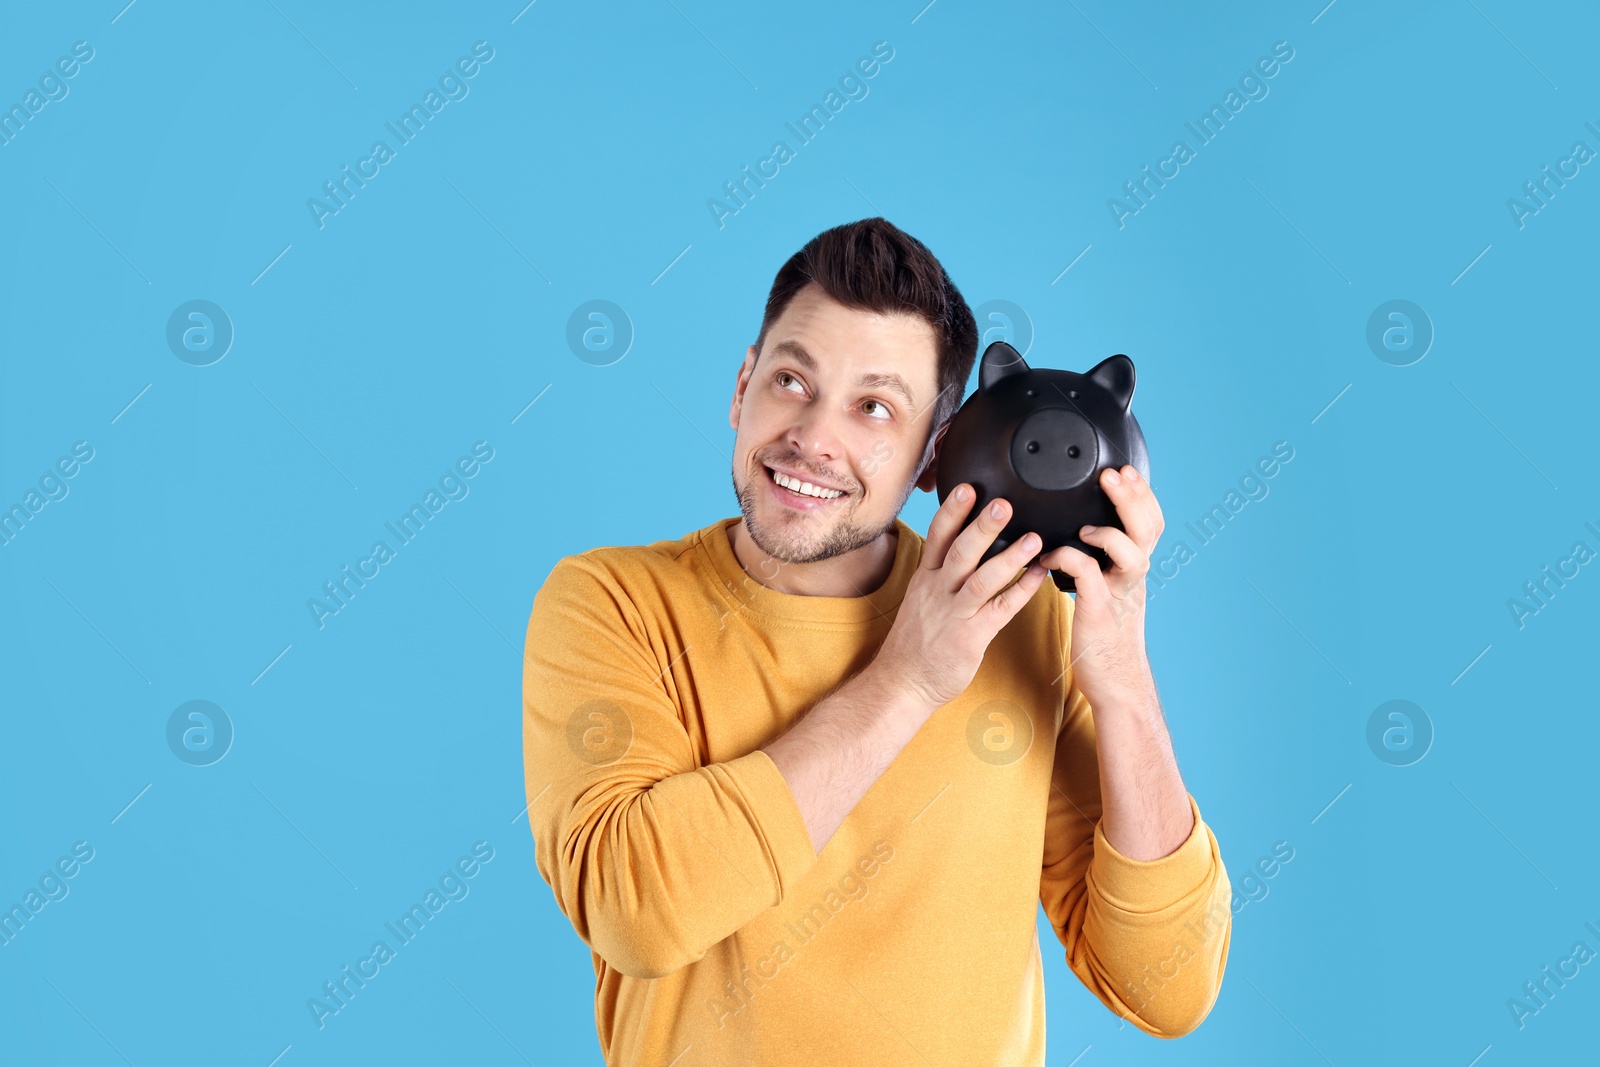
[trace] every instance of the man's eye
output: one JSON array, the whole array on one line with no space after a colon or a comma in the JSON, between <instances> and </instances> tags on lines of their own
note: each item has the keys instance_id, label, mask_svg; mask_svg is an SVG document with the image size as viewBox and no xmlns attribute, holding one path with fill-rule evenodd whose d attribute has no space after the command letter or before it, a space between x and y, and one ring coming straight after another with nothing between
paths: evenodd
<instances>
[{"instance_id":1,"label":"man's eye","mask_svg":"<svg viewBox=\"0 0 1600 1067\"><path fill-rule=\"evenodd\" d=\"M786 380L798 384L798 380L791 374L787 372L780 372L774 377L781 388L787 388Z\"/></svg>"},{"instance_id":2,"label":"man's eye","mask_svg":"<svg viewBox=\"0 0 1600 1067\"><path fill-rule=\"evenodd\" d=\"M868 400L864 402L863 409L867 411L870 416L873 412L869 409L875 409L882 414L873 417L886 421L892 417L887 407L880 402L873 400Z\"/></svg>"}]
</instances>

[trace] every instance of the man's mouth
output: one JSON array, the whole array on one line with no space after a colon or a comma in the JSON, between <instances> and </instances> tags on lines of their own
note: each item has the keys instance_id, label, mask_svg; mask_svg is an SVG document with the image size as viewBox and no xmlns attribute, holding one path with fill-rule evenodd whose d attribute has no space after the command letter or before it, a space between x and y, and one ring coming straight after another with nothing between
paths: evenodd
<instances>
[{"instance_id":1,"label":"man's mouth","mask_svg":"<svg viewBox=\"0 0 1600 1067\"><path fill-rule=\"evenodd\" d=\"M763 465L763 469L777 499L788 506L809 510L843 499L850 494L842 490L818 486L801 478L783 473Z\"/></svg>"}]
</instances>

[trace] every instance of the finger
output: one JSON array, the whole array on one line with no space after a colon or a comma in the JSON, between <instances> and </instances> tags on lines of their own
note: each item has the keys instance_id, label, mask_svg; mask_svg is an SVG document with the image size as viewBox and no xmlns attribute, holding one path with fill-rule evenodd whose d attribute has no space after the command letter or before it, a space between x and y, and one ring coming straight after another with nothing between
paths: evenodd
<instances>
[{"instance_id":1,"label":"finger","mask_svg":"<svg viewBox=\"0 0 1600 1067\"><path fill-rule=\"evenodd\" d=\"M1072 546L1061 546L1042 557L1040 563L1049 569L1062 571L1074 577L1080 604L1086 600L1091 603L1098 602L1111 595L1098 561L1086 553Z\"/></svg>"},{"instance_id":2,"label":"finger","mask_svg":"<svg viewBox=\"0 0 1600 1067\"><path fill-rule=\"evenodd\" d=\"M943 568L947 572L945 590L955 594L979 566L983 555L1010 520L1012 510L1009 502L997 497L970 523L957 535L946 553ZM981 600L967 611L967 618L982 604ZM1012 573L1021 568L1021 563L1012 566ZM998 589L997 585L989 590L991 594Z\"/></svg>"},{"instance_id":3,"label":"finger","mask_svg":"<svg viewBox=\"0 0 1600 1067\"><path fill-rule=\"evenodd\" d=\"M1135 581L1142 581L1149 568L1149 555L1138 546L1129 534L1113 527L1083 526L1079 535L1081 540L1106 552L1116 568Z\"/></svg>"},{"instance_id":4,"label":"finger","mask_svg":"<svg viewBox=\"0 0 1600 1067\"><path fill-rule=\"evenodd\" d=\"M958 618L970 618L979 613L993 597L1004 590L1042 547L1040 536L1030 531L979 567L963 582L954 600L952 609Z\"/></svg>"},{"instance_id":5,"label":"finger","mask_svg":"<svg viewBox=\"0 0 1600 1067\"><path fill-rule=\"evenodd\" d=\"M1147 551L1153 553L1156 544L1164 530L1164 514L1153 488L1137 468L1131 466L1124 473L1125 479L1136 487L1138 494L1142 497L1144 509L1151 527L1149 543L1139 542Z\"/></svg>"},{"instance_id":6,"label":"finger","mask_svg":"<svg viewBox=\"0 0 1600 1067\"><path fill-rule=\"evenodd\" d=\"M1153 492L1134 466L1127 465L1121 468L1107 468L1101 475L1102 487L1116 508L1119 520L1131 539L1148 553L1153 551L1164 525L1164 519Z\"/></svg>"},{"instance_id":7,"label":"finger","mask_svg":"<svg viewBox=\"0 0 1600 1067\"><path fill-rule=\"evenodd\" d=\"M937 510L930 524L923 548L920 565L922 569L936 570L943 565L950 544L962 528L976 498L975 491L970 484L963 482L956 486Z\"/></svg>"},{"instance_id":8,"label":"finger","mask_svg":"<svg viewBox=\"0 0 1600 1067\"><path fill-rule=\"evenodd\" d=\"M992 612L995 632L1008 623L1033 597L1049 572L1044 566L1036 563L1029 566L1020 578L988 602L986 610Z\"/></svg>"}]
</instances>

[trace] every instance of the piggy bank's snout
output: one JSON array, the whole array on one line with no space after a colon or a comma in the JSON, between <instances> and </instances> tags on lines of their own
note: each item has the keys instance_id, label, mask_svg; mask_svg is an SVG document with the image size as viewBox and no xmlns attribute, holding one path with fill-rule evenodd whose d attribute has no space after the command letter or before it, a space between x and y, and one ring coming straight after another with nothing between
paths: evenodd
<instances>
[{"instance_id":1,"label":"piggy bank's snout","mask_svg":"<svg viewBox=\"0 0 1600 1067\"><path fill-rule=\"evenodd\" d=\"M1045 408L1030 413L1019 425L1012 441L1011 454L1012 465L1018 476L1025 484L1037 490L1054 491L1076 488L1091 480L1100 465L1099 436L1091 423L1079 411L1063 408Z\"/></svg>"}]
</instances>

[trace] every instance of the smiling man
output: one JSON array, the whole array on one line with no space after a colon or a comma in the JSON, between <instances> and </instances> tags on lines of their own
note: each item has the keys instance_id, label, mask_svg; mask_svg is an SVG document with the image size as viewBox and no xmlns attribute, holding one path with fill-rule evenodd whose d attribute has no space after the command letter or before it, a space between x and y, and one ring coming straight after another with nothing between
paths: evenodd
<instances>
[{"instance_id":1,"label":"smiling man","mask_svg":"<svg viewBox=\"0 0 1600 1067\"><path fill-rule=\"evenodd\" d=\"M1131 466L1100 475L1125 529L1085 528L1082 538L1108 554L1111 570L1069 546L1043 554L1031 533L979 565L1010 515L1003 499L974 517L972 486L957 486L936 512L925 540L897 517L913 489L934 490L939 446L977 356L973 313L925 246L880 218L822 232L777 272L758 336L738 370L729 416L735 434L732 475L741 515L650 546L598 548L559 560L535 598L526 638L523 686L526 788L537 866L592 955L600 1047L608 1065L1044 1064L1045 1002L1036 918L1041 902L1075 976L1110 1010L1151 1035L1176 1038L1197 1028L1218 997L1231 934L1230 885L1216 840L1179 775L1144 647L1144 577L1163 524L1159 504ZM1052 568L1075 576L1075 599L1043 580Z\"/></svg>"}]
</instances>

